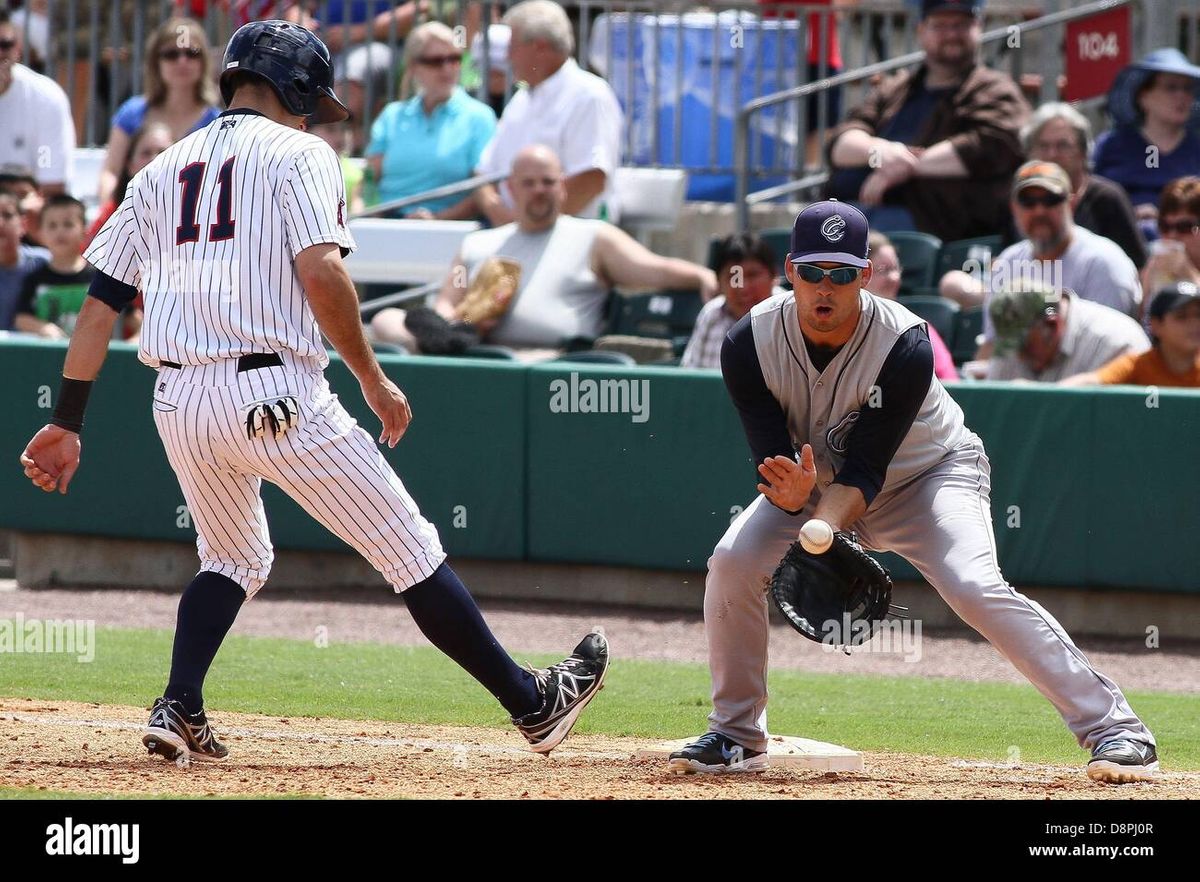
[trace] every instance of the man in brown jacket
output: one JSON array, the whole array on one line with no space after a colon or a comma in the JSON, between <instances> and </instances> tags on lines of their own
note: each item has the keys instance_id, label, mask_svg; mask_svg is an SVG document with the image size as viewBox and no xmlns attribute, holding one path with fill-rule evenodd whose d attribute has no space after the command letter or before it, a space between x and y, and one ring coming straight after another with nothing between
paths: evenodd
<instances>
[{"instance_id":1,"label":"man in brown jacket","mask_svg":"<svg viewBox=\"0 0 1200 882\"><path fill-rule=\"evenodd\" d=\"M832 168L828 195L861 205L873 222L893 228L913 228L950 240L1005 232L1009 228L1007 199L1012 174L1023 159L1019 136L1030 110L1016 83L1004 73L987 68L980 60L983 0L924 0L916 35L927 57L919 68L903 71L881 82L832 134L827 147Z\"/></svg>"}]
</instances>

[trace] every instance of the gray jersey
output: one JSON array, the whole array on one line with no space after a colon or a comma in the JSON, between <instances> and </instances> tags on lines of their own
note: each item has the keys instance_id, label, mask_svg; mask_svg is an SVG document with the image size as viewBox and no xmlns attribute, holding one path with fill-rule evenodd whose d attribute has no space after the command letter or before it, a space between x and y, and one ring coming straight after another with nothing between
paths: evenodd
<instances>
[{"instance_id":1,"label":"gray jersey","mask_svg":"<svg viewBox=\"0 0 1200 882\"><path fill-rule=\"evenodd\" d=\"M796 450L804 443L812 444L820 487L829 486L845 461L847 436L864 408L881 404L875 384L884 362L902 334L924 321L897 302L885 300L863 291L859 294L862 314L854 334L822 373L812 363L800 335L795 300L791 294L773 297L755 306L751 312L754 340L765 382L784 410ZM927 393L914 421L888 467L883 491L899 486L934 466L955 450L971 442L974 436L965 426L961 409L935 377L931 377Z\"/></svg>"}]
</instances>

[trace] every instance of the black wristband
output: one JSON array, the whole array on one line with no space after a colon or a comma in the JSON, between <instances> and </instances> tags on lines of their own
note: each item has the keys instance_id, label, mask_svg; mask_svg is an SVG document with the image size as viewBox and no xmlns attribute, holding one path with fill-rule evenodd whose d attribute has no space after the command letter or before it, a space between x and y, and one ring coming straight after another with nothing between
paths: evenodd
<instances>
[{"instance_id":1,"label":"black wristband","mask_svg":"<svg viewBox=\"0 0 1200 882\"><path fill-rule=\"evenodd\" d=\"M69 378L64 376L61 383L57 403L49 423L76 433L82 431L83 419L93 381L86 381Z\"/></svg>"}]
</instances>

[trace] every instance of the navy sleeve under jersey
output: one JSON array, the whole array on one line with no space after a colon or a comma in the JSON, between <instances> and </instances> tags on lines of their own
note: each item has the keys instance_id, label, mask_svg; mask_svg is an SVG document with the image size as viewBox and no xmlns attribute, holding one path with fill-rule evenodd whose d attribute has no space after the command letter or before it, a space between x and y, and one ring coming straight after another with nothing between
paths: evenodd
<instances>
[{"instance_id":1,"label":"navy sleeve under jersey","mask_svg":"<svg viewBox=\"0 0 1200 882\"><path fill-rule=\"evenodd\" d=\"M925 326L920 324L901 335L885 360L877 380L879 407L864 407L847 440L847 458L835 479L836 483L858 487L869 506L882 487L888 466L911 426L927 393L933 377L933 352ZM728 332L721 351L721 364L724 381L743 425L756 467L770 455L795 456L786 417L779 402L767 387L754 343L750 319L748 314Z\"/></svg>"},{"instance_id":2,"label":"navy sleeve under jersey","mask_svg":"<svg viewBox=\"0 0 1200 882\"><path fill-rule=\"evenodd\" d=\"M794 458L795 453L782 407L766 385L754 343L749 313L730 329L722 345L721 356L721 369L727 389L740 418L750 446L755 468L768 457L779 455Z\"/></svg>"},{"instance_id":3,"label":"navy sleeve under jersey","mask_svg":"<svg viewBox=\"0 0 1200 882\"><path fill-rule=\"evenodd\" d=\"M88 295L103 302L118 313L136 299L138 292L136 287L124 283L100 271L96 271L89 287Z\"/></svg>"}]
</instances>

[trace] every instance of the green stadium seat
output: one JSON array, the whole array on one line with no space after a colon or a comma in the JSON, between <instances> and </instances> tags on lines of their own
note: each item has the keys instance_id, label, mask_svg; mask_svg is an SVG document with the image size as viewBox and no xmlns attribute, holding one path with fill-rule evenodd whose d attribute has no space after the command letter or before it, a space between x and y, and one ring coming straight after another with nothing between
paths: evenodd
<instances>
[{"instance_id":1,"label":"green stadium seat","mask_svg":"<svg viewBox=\"0 0 1200 882\"><path fill-rule=\"evenodd\" d=\"M586 363L631 366L635 366L639 363L631 356L624 352L609 350L583 350L565 353L551 360L556 362Z\"/></svg>"},{"instance_id":2,"label":"green stadium seat","mask_svg":"<svg viewBox=\"0 0 1200 882\"><path fill-rule=\"evenodd\" d=\"M951 354L956 365L960 365L975 358L977 347L976 340L983 330L983 307L973 307L961 310L955 315L955 328L953 340L947 337L947 345L951 347Z\"/></svg>"},{"instance_id":3,"label":"green stadium seat","mask_svg":"<svg viewBox=\"0 0 1200 882\"><path fill-rule=\"evenodd\" d=\"M461 357L498 360L517 361L516 352L507 347L493 344L478 344L468 348L463 352Z\"/></svg>"},{"instance_id":4,"label":"green stadium seat","mask_svg":"<svg viewBox=\"0 0 1200 882\"><path fill-rule=\"evenodd\" d=\"M937 259L936 273L933 284L937 285L941 278L951 270L964 268L968 261L976 261L980 269L986 268L1000 251L1003 239L998 235L952 241L943 245Z\"/></svg>"},{"instance_id":5,"label":"green stadium seat","mask_svg":"<svg viewBox=\"0 0 1200 882\"><path fill-rule=\"evenodd\" d=\"M952 347L956 331L956 317L960 310L958 304L945 298L938 297L908 296L898 302L925 320L936 329L948 347Z\"/></svg>"},{"instance_id":6,"label":"green stadium seat","mask_svg":"<svg viewBox=\"0 0 1200 882\"><path fill-rule=\"evenodd\" d=\"M919 288L929 287L936 284L935 274L938 257L942 247L942 241L933 235L912 231L895 231L887 234L895 249L902 269L900 295L912 293Z\"/></svg>"},{"instance_id":7,"label":"green stadium seat","mask_svg":"<svg viewBox=\"0 0 1200 882\"><path fill-rule=\"evenodd\" d=\"M606 333L665 339L688 338L703 304L698 291L674 290L662 291L617 297L612 309L610 321Z\"/></svg>"},{"instance_id":8,"label":"green stadium seat","mask_svg":"<svg viewBox=\"0 0 1200 882\"><path fill-rule=\"evenodd\" d=\"M786 228L777 228L760 231L757 235L769 245L775 254L777 263L776 270L782 287L787 290L791 290L791 284L786 277L783 266L786 257L790 249L791 227Z\"/></svg>"},{"instance_id":9,"label":"green stadium seat","mask_svg":"<svg viewBox=\"0 0 1200 882\"><path fill-rule=\"evenodd\" d=\"M757 235L771 247L780 266L779 271L782 275L782 264L790 249L791 227L785 228L774 228L761 231Z\"/></svg>"}]
</instances>

